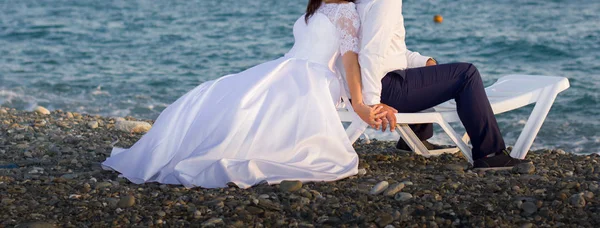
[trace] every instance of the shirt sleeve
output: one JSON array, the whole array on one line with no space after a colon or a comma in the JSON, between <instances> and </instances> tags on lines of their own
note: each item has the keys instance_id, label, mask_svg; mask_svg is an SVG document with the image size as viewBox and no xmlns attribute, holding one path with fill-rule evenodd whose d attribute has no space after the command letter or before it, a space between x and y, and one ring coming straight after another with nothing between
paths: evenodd
<instances>
[{"instance_id":1,"label":"shirt sleeve","mask_svg":"<svg viewBox=\"0 0 600 228\"><path fill-rule=\"evenodd\" d=\"M360 27L360 18L354 4L349 3L347 4L340 4L340 8L338 14L336 22L336 26L340 34L340 43L339 50L342 57L345 53L350 52L359 53L359 39L358 34Z\"/></svg>"},{"instance_id":2,"label":"shirt sleeve","mask_svg":"<svg viewBox=\"0 0 600 228\"><path fill-rule=\"evenodd\" d=\"M361 51L359 55L359 62L361 66L361 74L363 86L363 95L364 103L368 105L379 104L381 99L381 91L382 87L381 80L387 72L384 72L383 65L386 50L390 48L392 40L398 30L397 26L404 26L404 21L402 14L402 0L378 0L373 3L367 11L368 17L363 18L361 41Z\"/></svg>"},{"instance_id":3,"label":"shirt sleeve","mask_svg":"<svg viewBox=\"0 0 600 228\"><path fill-rule=\"evenodd\" d=\"M429 59L431 59L431 57L422 55L418 52L413 52L409 50L407 50L406 54L408 66L408 68L413 68L424 67Z\"/></svg>"}]
</instances>

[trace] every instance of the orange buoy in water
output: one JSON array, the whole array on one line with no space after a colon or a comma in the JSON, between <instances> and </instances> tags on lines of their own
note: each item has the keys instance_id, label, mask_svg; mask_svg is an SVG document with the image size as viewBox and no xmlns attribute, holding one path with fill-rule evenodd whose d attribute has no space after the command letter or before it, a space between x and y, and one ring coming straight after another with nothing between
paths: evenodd
<instances>
[{"instance_id":1,"label":"orange buoy in water","mask_svg":"<svg viewBox=\"0 0 600 228\"><path fill-rule=\"evenodd\" d=\"M435 15L433 19L434 21L434 22L438 23L442 23L443 22L443 18L442 16L438 14L439 15Z\"/></svg>"}]
</instances>

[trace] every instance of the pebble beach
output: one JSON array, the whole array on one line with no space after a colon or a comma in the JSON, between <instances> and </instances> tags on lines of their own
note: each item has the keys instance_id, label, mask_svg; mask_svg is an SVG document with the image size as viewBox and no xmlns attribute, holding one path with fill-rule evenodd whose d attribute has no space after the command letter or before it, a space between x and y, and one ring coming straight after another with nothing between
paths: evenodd
<instances>
[{"instance_id":1,"label":"pebble beach","mask_svg":"<svg viewBox=\"0 0 600 228\"><path fill-rule=\"evenodd\" d=\"M100 164L110 153L113 146L130 147L152 126L153 121L130 118L113 118L60 111L52 111L39 107L30 113L0 106L0 227L210 227L493 227L600 227L600 155L576 155L567 151L544 149L529 152L528 157L535 165L523 165L509 171L474 172L460 153L428 158L394 149L395 142L380 141L358 142L354 145L360 157L359 174L336 182L303 183L291 180L278 185L263 184L247 189L240 189L233 185L220 189L187 188L153 183L138 185L131 183L114 172L102 170Z\"/></svg>"}]
</instances>

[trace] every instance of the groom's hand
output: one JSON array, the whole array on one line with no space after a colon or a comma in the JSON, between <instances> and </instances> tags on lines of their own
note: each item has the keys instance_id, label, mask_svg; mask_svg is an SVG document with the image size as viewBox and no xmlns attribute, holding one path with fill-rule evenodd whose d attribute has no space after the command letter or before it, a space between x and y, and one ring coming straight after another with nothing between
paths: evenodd
<instances>
[{"instance_id":1,"label":"groom's hand","mask_svg":"<svg viewBox=\"0 0 600 228\"><path fill-rule=\"evenodd\" d=\"M432 66L437 65L437 63L435 59L431 58L429 58L426 63L426 66Z\"/></svg>"},{"instance_id":2,"label":"groom's hand","mask_svg":"<svg viewBox=\"0 0 600 228\"><path fill-rule=\"evenodd\" d=\"M382 132L385 132L387 128L388 124L389 124L390 129L390 133L394 131L396 127L396 118L395 114L399 112L398 111L392 107L389 106L385 104L379 104L372 106L375 107L381 107L381 111L384 112L388 112L385 116L381 118L382 126Z\"/></svg>"}]
</instances>

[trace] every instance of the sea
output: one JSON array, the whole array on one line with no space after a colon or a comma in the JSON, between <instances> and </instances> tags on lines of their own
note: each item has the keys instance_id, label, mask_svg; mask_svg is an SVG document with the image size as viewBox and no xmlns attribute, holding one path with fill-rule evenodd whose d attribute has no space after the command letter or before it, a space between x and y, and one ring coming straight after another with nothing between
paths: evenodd
<instances>
[{"instance_id":1,"label":"sea","mask_svg":"<svg viewBox=\"0 0 600 228\"><path fill-rule=\"evenodd\" d=\"M219 0L0 0L0 106L32 111L36 106L106 116L129 116L145 119L155 119L164 108L191 89L203 82L241 71L261 63L278 58L285 54L293 45L292 26L296 19L302 15L306 7L307 0L261 0L253 1ZM532 148L557 148L580 154L599 153L600 146L600 1L580 0L404 0L403 7L409 49L437 59L440 63L459 62L472 62L478 67L487 86L507 74L551 75L569 77L571 88L559 94ZM508 144L513 145L532 110L531 106L496 116ZM382 140L396 140L398 136L391 133L380 133L370 130L368 136ZM438 130L433 142L446 143L450 141ZM435 14L443 15L444 23L433 23Z\"/></svg>"}]
</instances>

